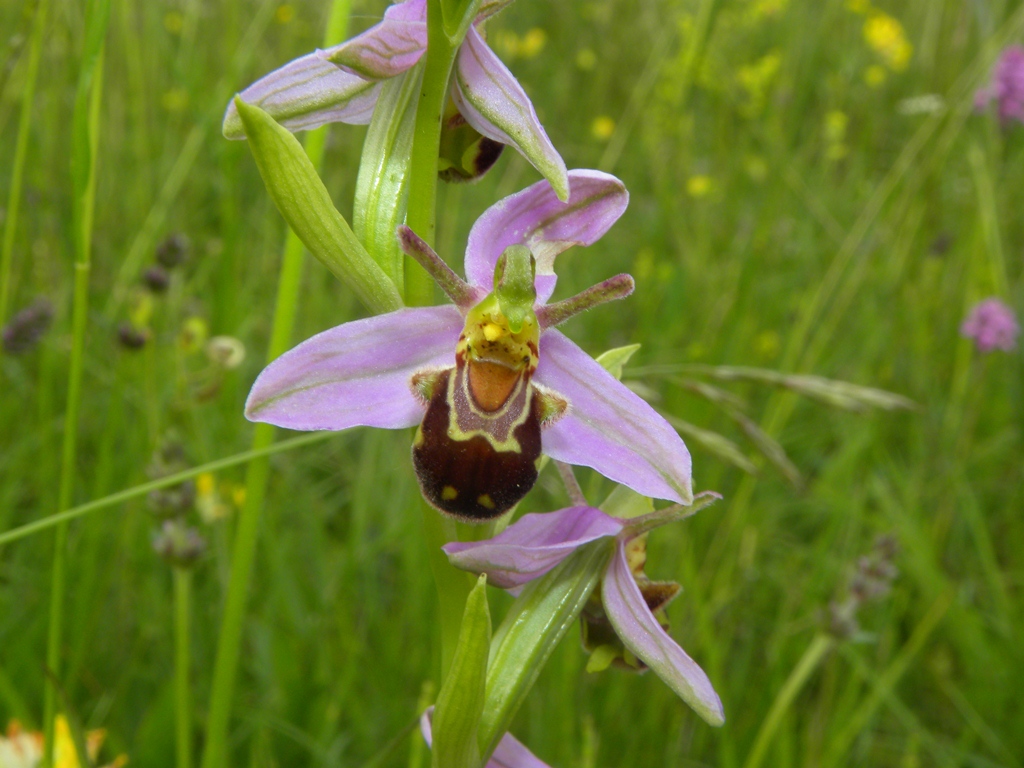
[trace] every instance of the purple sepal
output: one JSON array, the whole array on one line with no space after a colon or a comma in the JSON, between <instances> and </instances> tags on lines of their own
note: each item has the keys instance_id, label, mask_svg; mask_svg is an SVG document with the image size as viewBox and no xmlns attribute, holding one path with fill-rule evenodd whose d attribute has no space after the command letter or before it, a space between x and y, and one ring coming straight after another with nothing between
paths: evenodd
<instances>
[{"instance_id":1,"label":"purple sepal","mask_svg":"<svg viewBox=\"0 0 1024 768\"><path fill-rule=\"evenodd\" d=\"M404 2L390 6L381 22L348 41L327 51L320 52L320 55L335 65L369 80L380 80L396 76L414 66L424 54L427 45L426 0L407 0Z\"/></svg>"},{"instance_id":2,"label":"purple sepal","mask_svg":"<svg viewBox=\"0 0 1024 768\"><path fill-rule=\"evenodd\" d=\"M456 307L445 305L425 308L405 309L344 324L314 336L272 362L256 379L246 404L246 418L296 430L340 430L355 426L369 426L394 429L414 426L422 420L425 408L412 392L410 382L413 373L422 369L454 366L454 350L464 321Z\"/></svg>"},{"instance_id":3,"label":"purple sepal","mask_svg":"<svg viewBox=\"0 0 1024 768\"><path fill-rule=\"evenodd\" d=\"M560 200L566 200L570 194L566 165L547 135L528 96L513 75L487 45L475 28L470 27L457 56L455 67L455 88L452 93L456 106L465 119L480 133L500 143L515 146L552 186Z\"/></svg>"},{"instance_id":4,"label":"purple sepal","mask_svg":"<svg viewBox=\"0 0 1024 768\"><path fill-rule=\"evenodd\" d=\"M641 398L630 390L575 344L557 330L551 329L543 334L540 342L541 354L534 380L569 398L569 412L543 432L544 452L559 461L591 467L603 475L644 495L688 504L692 502L691 459L685 444L669 423Z\"/></svg>"},{"instance_id":5,"label":"purple sepal","mask_svg":"<svg viewBox=\"0 0 1024 768\"><path fill-rule=\"evenodd\" d=\"M297 58L258 80L239 94L244 102L258 106L291 131L307 130L329 123L369 124L380 89L379 85L353 74L342 70L321 58L322 51ZM226 110L222 128L223 134L230 139L245 139L242 121L232 100Z\"/></svg>"},{"instance_id":6,"label":"purple sepal","mask_svg":"<svg viewBox=\"0 0 1024 768\"><path fill-rule=\"evenodd\" d=\"M724 723L724 711L720 700L706 674L665 631L649 609L630 570L625 553L625 543L620 540L602 582L602 600L606 613L618 636L627 648L640 659L708 723L717 726Z\"/></svg>"},{"instance_id":7,"label":"purple sepal","mask_svg":"<svg viewBox=\"0 0 1024 768\"><path fill-rule=\"evenodd\" d=\"M502 738L490 759L486 764L485 768L551 768L534 755L520 742L507 732ZM432 719L433 707L429 707L420 718L420 725L421 733L428 747L432 747Z\"/></svg>"},{"instance_id":8,"label":"purple sepal","mask_svg":"<svg viewBox=\"0 0 1024 768\"><path fill-rule=\"evenodd\" d=\"M490 290L497 260L509 245L526 244L537 260L537 303L544 304L553 293L556 281L553 267L556 256L574 245L590 245L604 235L627 208L629 194L620 180L609 174L593 170L573 170L568 173L570 192L568 203L559 201L548 181L542 181L500 201L485 211L475 223L470 233L465 258L466 275L469 282Z\"/></svg>"},{"instance_id":9,"label":"purple sepal","mask_svg":"<svg viewBox=\"0 0 1024 768\"><path fill-rule=\"evenodd\" d=\"M507 589L520 586L547 573L580 546L600 538L615 536L622 531L621 523L597 509L585 506L564 508L548 514L526 514L512 526L491 539L478 542L452 542L442 547L452 564L458 568L476 573L486 573L491 584Z\"/></svg>"}]
</instances>

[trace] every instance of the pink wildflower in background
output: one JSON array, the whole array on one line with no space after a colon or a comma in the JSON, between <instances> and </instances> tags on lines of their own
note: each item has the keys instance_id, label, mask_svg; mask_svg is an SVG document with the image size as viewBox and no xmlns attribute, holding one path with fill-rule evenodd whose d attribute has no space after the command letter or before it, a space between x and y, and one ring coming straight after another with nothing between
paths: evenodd
<instances>
[{"instance_id":1,"label":"pink wildflower in background","mask_svg":"<svg viewBox=\"0 0 1024 768\"><path fill-rule=\"evenodd\" d=\"M1024 123L1024 46L1011 46L1004 51L996 65L991 84L977 93L975 99L976 106L980 109L984 108L993 100L997 101L999 116L1004 123L1013 118Z\"/></svg>"},{"instance_id":2,"label":"pink wildflower in background","mask_svg":"<svg viewBox=\"0 0 1024 768\"><path fill-rule=\"evenodd\" d=\"M1021 329L1013 311L1010 307L998 299L990 298L979 303L973 308L961 327L961 335L974 340L979 351L986 353L998 348L1007 351L1012 351L1016 346L1016 339Z\"/></svg>"}]
</instances>

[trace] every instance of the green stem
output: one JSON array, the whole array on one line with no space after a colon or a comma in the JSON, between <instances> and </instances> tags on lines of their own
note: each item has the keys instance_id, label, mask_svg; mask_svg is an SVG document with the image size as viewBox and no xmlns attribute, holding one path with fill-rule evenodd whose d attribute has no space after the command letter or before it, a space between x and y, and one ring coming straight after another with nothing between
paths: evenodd
<instances>
[{"instance_id":1,"label":"green stem","mask_svg":"<svg viewBox=\"0 0 1024 768\"><path fill-rule=\"evenodd\" d=\"M436 205L438 158L442 117L448 94L450 76L461 40L450 40L444 30L439 0L427 0L428 41L423 78L417 109L409 169L410 176L407 215L407 226L430 246L434 243L436 232ZM425 535L439 599L442 643L442 682L447 674L458 639L467 597L474 584L472 577L453 568L439 548L444 544L458 538L456 525L424 502L423 513ZM432 302L434 284L427 272L411 258L405 258L405 299L408 306L426 305Z\"/></svg>"},{"instance_id":2,"label":"green stem","mask_svg":"<svg viewBox=\"0 0 1024 768\"><path fill-rule=\"evenodd\" d=\"M318 432L283 441L259 450L250 450L200 465L181 472L138 485L71 508L67 510L4 532L0 534L0 545L4 545L99 510L107 508L146 495L152 491L175 486L204 473L212 473L241 464L246 464L257 458L271 455L325 440L334 434L330 432Z\"/></svg>"},{"instance_id":3,"label":"green stem","mask_svg":"<svg viewBox=\"0 0 1024 768\"><path fill-rule=\"evenodd\" d=\"M86 49L76 97L73 134L73 238L75 253L73 289L72 338L62 448L62 461L58 491L58 510L69 508L73 497L77 447L77 434L88 310L88 284L91 267L91 241L96 188L96 160L102 87L103 59L102 37L105 33L110 4L97 3L91 10L87 26L87 39L97 41L98 49ZM57 706L55 681L59 680L66 573L67 525L65 521L56 528L52 567L46 661L51 683L44 688L44 751L42 765L49 766L53 764L54 726Z\"/></svg>"},{"instance_id":4,"label":"green stem","mask_svg":"<svg viewBox=\"0 0 1024 768\"><path fill-rule=\"evenodd\" d=\"M190 635L191 569L175 567L173 572L175 627L175 689L176 711L176 768L192 768L192 749L191 738L192 716L191 695L189 674L190 668Z\"/></svg>"},{"instance_id":5,"label":"green stem","mask_svg":"<svg viewBox=\"0 0 1024 768\"><path fill-rule=\"evenodd\" d=\"M19 214L24 168L31 125L32 110L39 65L42 36L50 0L39 0L34 19L25 81L22 91L22 101L11 176L6 218L4 224L2 248L0 252L0 327L6 322L10 288L13 247Z\"/></svg>"},{"instance_id":6,"label":"green stem","mask_svg":"<svg viewBox=\"0 0 1024 768\"><path fill-rule=\"evenodd\" d=\"M441 681L446 678L454 655L460 632L466 600L475 583L475 578L470 574L454 568L448 561L441 548L445 544L458 538L455 522L441 514L423 500L423 518L430 563L434 577L440 605L439 618L442 647Z\"/></svg>"},{"instance_id":7,"label":"green stem","mask_svg":"<svg viewBox=\"0 0 1024 768\"><path fill-rule=\"evenodd\" d=\"M778 693L757 735L754 745L745 762L743 768L758 768L761 763L782 718L789 709L796 696L829 651L833 648L835 641L830 635L819 634L812 641Z\"/></svg>"},{"instance_id":8,"label":"green stem","mask_svg":"<svg viewBox=\"0 0 1024 768\"><path fill-rule=\"evenodd\" d=\"M207 725L206 743L201 764L203 768L219 768L227 764L227 733L237 673L248 588L256 551L260 522L269 474L269 458L265 454L249 463L246 479L246 500L239 517L232 556L232 565L214 669ZM289 348L297 309L305 252L297 236L289 230L284 247L267 361L275 359ZM334 0L325 37L325 47L346 36L351 0ZM326 128L307 134L306 150L314 167L318 168L322 163ZM267 452L274 440L275 427L265 424L257 424L254 432L252 452Z\"/></svg>"},{"instance_id":9,"label":"green stem","mask_svg":"<svg viewBox=\"0 0 1024 768\"><path fill-rule=\"evenodd\" d=\"M410 161L410 177L407 225L431 246L434 242L436 233L436 201L438 158L442 116L448 95L449 79L460 41L452 42L444 33L439 0L429 0L427 6L428 42L422 88L417 109L414 138ZM412 260L406 258L406 305L419 306L431 303L433 296L433 282L424 270Z\"/></svg>"}]
</instances>

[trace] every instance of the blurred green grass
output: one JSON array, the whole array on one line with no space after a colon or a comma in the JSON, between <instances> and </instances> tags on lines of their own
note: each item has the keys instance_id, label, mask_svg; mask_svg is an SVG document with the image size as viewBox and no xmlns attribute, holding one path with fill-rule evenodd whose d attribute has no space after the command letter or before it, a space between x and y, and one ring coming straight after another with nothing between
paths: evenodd
<instances>
[{"instance_id":1,"label":"blurred green grass","mask_svg":"<svg viewBox=\"0 0 1024 768\"><path fill-rule=\"evenodd\" d=\"M1021 632L1024 376L1020 352L979 357L957 331L968 306L1000 288L997 254L1002 254L1009 303L1022 308L1024 127L998 125L971 105L1000 47L1024 32L1019 4L916 0L876 5L900 19L914 48L908 67L872 86L865 77L883 62L863 38L864 17L843 3L806 0L594 0L551 4L519 0L490 25L491 41L529 92L568 166L611 169L633 195L627 215L598 245L562 256L560 292L566 295L622 270L638 278L634 298L573 321L566 328L590 352L641 341L636 365L692 363L752 365L818 374L900 392L921 406L911 414L845 413L749 384L727 385L784 447L807 481L800 492L767 468L753 479L692 445L697 487L721 491L725 502L651 539L650 576L680 579L686 591L670 608L674 636L708 672L726 704L727 726L709 730L652 676L590 675L575 637L562 644L518 719L515 733L554 766L742 766L778 693L821 627L854 562L881 532L898 537L900 574L890 597L861 615L868 642L842 644L826 658L782 718L765 760L776 765L1018 765L1024 750ZM143 482L155 451L174 439L194 465L248 449L252 430L239 414L267 342L283 228L244 145L220 138L219 117L230 93L319 43L326 8L315 2L114 2L107 46L77 503ZM237 764L360 766L411 723L438 656L433 594L404 433L354 432L275 458L248 623L232 744ZM54 329L30 354L0 356L0 532L55 512L72 296L70 122L83 19L77 4L51 7L33 115L10 303L14 311L45 295L56 307ZM94 514L72 525L63 683L85 724L108 728L110 747L141 765L168 765L173 749L171 572L150 549L154 520L141 499ZM0 548L0 717L40 727L51 536L41 534ZM203 721L228 565L231 517L206 529L211 553L195 570L193 643L197 728ZM440 190L438 251L458 267L468 228L489 204L535 180L533 169L509 152L482 183ZM0 199L7 199L33 1L0 7L4 68L0 78ZM192 255L154 304L147 347L129 352L116 342L158 244L173 231L189 236ZM181 325L192 316L247 344L247 361L201 401L205 359L179 345ZM356 302L316 263L306 268L296 341L357 315ZM324 178L341 212L350 214L363 129L338 125L329 136ZM730 418L664 377L642 375L663 410L747 445ZM524 507L545 510L566 502L552 473ZM906 114L905 99L933 93L946 101L939 113ZM380 17L382 2L356 4L355 30ZM605 480L579 473L591 501L610 490ZM381 764L407 765L412 743L400 742ZM218 483L241 483L238 467L218 474ZM599 116L613 121L611 137L594 128Z\"/></svg>"}]
</instances>

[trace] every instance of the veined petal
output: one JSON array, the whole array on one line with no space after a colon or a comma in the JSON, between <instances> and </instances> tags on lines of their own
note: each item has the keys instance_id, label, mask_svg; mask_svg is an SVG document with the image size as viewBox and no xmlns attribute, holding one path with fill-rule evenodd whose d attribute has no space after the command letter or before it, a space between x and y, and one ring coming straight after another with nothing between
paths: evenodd
<instances>
[{"instance_id":1,"label":"veined petal","mask_svg":"<svg viewBox=\"0 0 1024 768\"><path fill-rule=\"evenodd\" d=\"M476 573L487 573L490 583L503 588L511 588L520 586L546 573L581 546L602 537L615 536L623 530L621 523L594 507L578 506L542 514L528 514L492 539L476 542L451 542L442 548L456 567Z\"/></svg>"},{"instance_id":2,"label":"veined petal","mask_svg":"<svg viewBox=\"0 0 1024 768\"><path fill-rule=\"evenodd\" d=\"M624 542L619 540L602 584L602 600L607 616L624 645L651 669L709 724L717 726L724 723L724 713L721 702L706 674L664 630L649 609L633 577L627 561Z\"/></svg>"},{"instance_id":3,"label":"veined petal","mask_svg":"<svg viewBox=\"0 0 1024 768\"><path fill-rule=\"evenodd\" d=\"M445 306L405 309L344 324L314 336L275 360L259 375L248 397L245 411L247 418L296 430L340 430L355 426L369 426L394 429L414 426L422 420L425 408L413 394L410 383L411 375L419 369L454 365L454 351L464 320L454 306Z\"/></svg>"},{"instance_id":4,"label":"veined petal","mask_svg":"<svg viewBox=\"0 0 1024 768\"><path fill-rule=\"evenodd\" d=\"M553 268L555 257L573 245L589 245L602 237L622 214L628 203L628 193L623 183L614 176L595 170L574 170L569 172L570 194L568 202L559 202L549 182L542 181L500 201L485 211L477 220L470 232L465 259L466 276L470 283L490 290L497 259L509 245L524 244L530 249L537 261L536 285L539 303L545 303L553 293L556 280Z\"/></svg>"},{"instance_id":5,"label":"veined petal","mask_svg":"<svg viewBox=\"0 0 1024 768\"><path fill-rule=\"evenodd\" d=\"M651 406L612 376L599 364L560 332L552 329L545 332L540 338L540 360L535 376L537 382L554 390L569 401L569 412L544 431L542 437L543 452L560 461L591 467L607 477L644 495L688 504L692 502L690 454L679 435Z\"/></svg>"},{"instance_id":6,"label":"veined petal","mask_svg":"<svg viewBox=\"0 0 1024 768\"><path fill-rule=\"evenodd\" d=\"M319 54L338 67L370 80L378 80L393 77L407 70L417 63L425 51L427 43L426 0L408 0L388 7L382 21L361 34L342 44Z\"/></svg>"},{"instance_id":7,"label":"veined petal","mask_svg":"<svg viewBox=\"0 0 1024 768\"><path fill-rule=\"evenodd\" d=\"M470 27L456 58L453 97L460 112L477 131L498 142L515 146L523 155L550 183L560 200L567 200L569 193L569 185L565 163L549 139L527 95L513 75L490 49L474 27Z\"/></svg>"},{"instance_id":8,"label":"veined petal","mask_svg":"<svg viewBox=\"0 0 1024 768\"><path fill-rule=\"evenodd\" d=\"M484 768L551 768L531 753L525 746L508 732L501 739L492 756ZM428 747L432 746L432 716L434 707L429 707L420 718L421 733Z\"/></svg>"},{"instance_id":9,"label":"veined petal","mask_svg":"<svg viewBox=\"0 0 1024 768\"><path fill-rule=\"evenodd\" d=\"M329 123L368 124L380 90L380 85L342 70L321 58L318 52L300 57L258 80L239 94L244 102L258 106L291 131L307 130ZM223 134L230 139L245 139L244 129L233 100L226 110L222 128Z\"/></svg>"}]
</instances>

